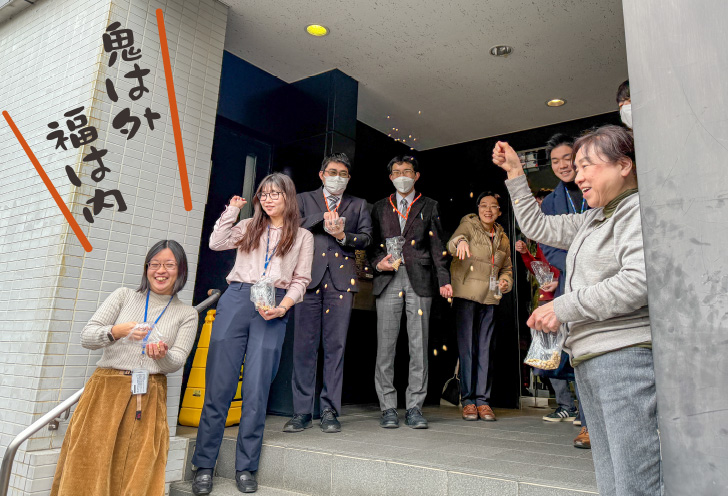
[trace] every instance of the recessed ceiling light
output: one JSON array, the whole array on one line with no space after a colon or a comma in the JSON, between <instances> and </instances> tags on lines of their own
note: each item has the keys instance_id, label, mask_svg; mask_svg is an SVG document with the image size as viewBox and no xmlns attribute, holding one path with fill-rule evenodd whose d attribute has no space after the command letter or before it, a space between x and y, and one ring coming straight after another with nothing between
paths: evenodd
<instances>
[{"instance_id":1,"label":"recessed ceiling light","mask_svg":"<svg viewBox=\"0 0 728 496\"><path fill-rule=\"evenodd\" d=\"M513 47L505 45L497 45L492 47L491 47L489 51L491 55L499 57L506 57L513 52Z\"/></svg>"},{"instance_id":2,"label":"recessed ceiling light","mask_svg":"<svg viewBox=\"0 0 728 496\"><path fill-rule=\"evenodd\" d=\"M329 32L329 29L322 25L315 24L311 24L306 27L307 33L313 36L320 37L326 36Z\"/></svg>"},{"instance_id":3,"label":"recessed ceiling light","mask_svg":"<svg viewBox=\"0 0 728 496\"><path fill-rule=\"evenodd\" d=\"M553 99L546 102L546 105L550 107L558 107L562 106L566 104L566 100L562 99Z\"/></svg>"}]
</instances>

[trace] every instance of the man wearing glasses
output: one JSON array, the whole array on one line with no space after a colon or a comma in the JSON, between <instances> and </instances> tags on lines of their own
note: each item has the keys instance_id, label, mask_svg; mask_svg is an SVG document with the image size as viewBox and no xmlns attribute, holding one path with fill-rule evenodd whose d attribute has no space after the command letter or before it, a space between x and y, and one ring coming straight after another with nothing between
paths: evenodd
<instances>
[{"instance_id":1,"label":"man wearing glasses","mask_svg":"<svg viewBox=\"0 0 728 496\"><path fill-rule=\"evenodd\" d=\"M373 293L376 297L377 315L377 355L375 373L375 385L382 412L380 427L395 428L399 426L397 410L397 393L393 383L395 353L402 312L406 312L410 359L408 386L406 393L406 426L417 429L427 428L428 424L421 411L427 393L428 379L428 350L429 318L432 299L437 293L446 298L453 296L445 244L448 237L444 235L440 221L438 203L415 191L415 184L420 176L417 159L410 156L399 156L392 159L388 165L389 176L397 192L376 203L372 211L374 237L370 254L371 265L376 268L373 283ZM401 259L393 260L387 249L387 238L404 237Z\"/></svg>"},{"instance_id":2,"label":"man wearing glasses","mask_svg":"<svg viewBox=\"0 0 728 496\"><path fill-rule=\"evenodd\" d=\"M350 178L351 163L345 153L338 153L324 158L319 175L323 186L315 190L298 194L297 198L302 220L302 227L311 231L314 236L314 253L311 280L303 301L296 309L295 320L292 384L294 415L284 426L283 432L299 432L312 426L319 343L323 343L323 388L320 396L321 430L326 433L340 432L341 426L337 418L341 412L344 353L354 293L359 291L356 269L355 249L364 250L371 244L372 223L366 201L344 193Z\"/></svg>"}]
</instances>

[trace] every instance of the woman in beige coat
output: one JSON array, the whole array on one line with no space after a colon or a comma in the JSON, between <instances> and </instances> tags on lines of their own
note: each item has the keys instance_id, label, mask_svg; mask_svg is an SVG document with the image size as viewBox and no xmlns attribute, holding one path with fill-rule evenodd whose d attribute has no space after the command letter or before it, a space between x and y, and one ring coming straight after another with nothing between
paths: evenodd
<instances>
[{"instance_id":1,"label":"woman in beige coat","mask_svg":"<svg viewBox=\"0 0 728 496\"><path fill-rule=\"evenodd\" d=\"M489 404L492 379L490 357L490 345L494 327L494 311L504 293L512 289L512 266L509 242L503 228L495 221L501 214L497 195L490 192L480 193L477 201L478 213L466 215L448 243L448 250L455 257L451 266L451 275L460 364L461 394L464 419L495 421L496 417Z\"/></svg>"}]
</instances>

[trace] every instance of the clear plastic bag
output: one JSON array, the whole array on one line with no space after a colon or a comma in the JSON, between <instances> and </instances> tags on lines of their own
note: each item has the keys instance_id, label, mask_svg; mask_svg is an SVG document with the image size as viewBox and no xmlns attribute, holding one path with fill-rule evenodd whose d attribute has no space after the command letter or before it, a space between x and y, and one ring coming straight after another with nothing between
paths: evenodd
<instances>
[{"instance_id":1,"label":"clear plastic bag","mask_svg":"<svg viewBox=\"0 0 728 496\"><path fill-rule=\"evenodd\" d=\"M276 306L275 299L275 288L273 284L273 280L268 277L264 277L251 286L250 295L250 300L254 303L256 310L261 310L266 311L272 309Z\"/></svg>"},{"instance_id":2,"label":"clear plastic bag","mask_svg":"<svg viewBox=\"0 0 728 496\"><path fill-rule=\"evenodd\" d=\"M540 286L542 286L551 283L553 280L554 275L551 271L549 265L543 262L535 261L531 263L531 267L538 282Z\"/></svg>"},{"instance_id":3,"label":"clear plastic bag","mask_svg":"<svg viewBox=\"0 0 728 496\"><path fill-rule=\"evenodd\" d=\"M344 231L346 218L344 217L340 217L334 220L324 220L324 230L328 233L332 235L338 235Z\"/></svg>"},{"instance_id":4,"label":"clear plastic bag","mask_svg":"<svg viewBox=\"0 0 728 496\"><path fill-rule=\"evenodd\" d=\"M561 352L563 347L564 335L560 328L557 333L549 333L532 330L532 342L525 359L524 363L530 366L544 370L554 370L559 367L561 360Z\"/></svg>"},{"instance_id":5,"label":"clear plastic bag","mask_svg":"<svg viewBox=\"0 0 728 496\"><path fill-rule=\"evenodd\" d=\"M394 267L394 270L397 271L402 261L402 249L406 240L401 236L395 236L397 237L386 238L386 246L387 252L391 257L391 262Z\"/></svg>"},{"instance_id":6,"label":"clear plastic bag","mask_svg":"<svg viewBox=\"0 0 728 496\"><path fill-rule=\"evenodd\" d=\"M150 323L142 322L135 325L127 335L119 340L119 343L127 345L140 346L145 346L149 338L156 326ZM137 331L145 331L144 335L139 334Z\"/></svg>"}]
</instances>

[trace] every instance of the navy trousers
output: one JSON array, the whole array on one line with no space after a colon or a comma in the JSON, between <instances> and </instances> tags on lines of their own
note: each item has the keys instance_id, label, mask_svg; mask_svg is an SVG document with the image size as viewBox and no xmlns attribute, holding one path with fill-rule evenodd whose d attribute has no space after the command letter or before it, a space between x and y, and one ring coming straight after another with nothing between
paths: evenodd
<instances>
[{"instance_id":1,"label":"navy trousers","mask_svg":"<svg viewBox=\"0 0 728 496\"><path fill-rule=\"evenodd\" d=\"M302 303L297 306L295 320L292 389L294 413L303 414L311 414L314 410L317 366L319 346L323 342L323 386L320 397L320 410L333 409L337 415L341 415L341 407L344 355L354 293L336 290L332 282L328 268L318 287L308 289Z\"/></svg>"},{"instance_id":2,"label":"navy trousers","mask_svg":"<svg viewBox=\"0 0 728 496\"><path fill-rule=\"evenodd\" d=\"M453 298L457 333L458 349L460 364L461 401L463 406L471 404L478 406L489 404L492 382L492 362L490 358L490 349L494 326L494 306L482 304L470 300L459 298Z\"/></svg>"},{"instance_id":3,"label":"navy trousers","mask_svg":"<svg viewBox=\"0 0 728 496\"><path fill-rule=\"evenodd\" d=\"M196 445L192 463L199 468L214 468L222 440L228 411L236 391L240 369L244 361L242 392L242 412L237 441L236 471L257 471L260 455L269 393L272 382L278 370L288 317L266 321L259 315L250 299L250 284L233 282L219 300L213 325L207 359L205 383L205 399L199 426ZM276 288L276 304L282 300L287 291Z\"/></svg>"}]
</instances>

